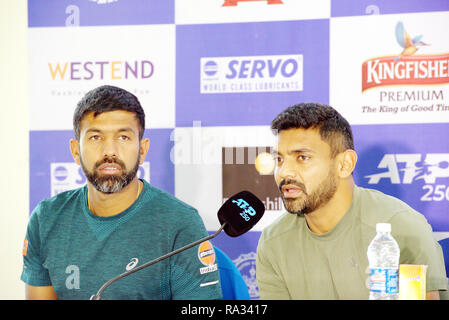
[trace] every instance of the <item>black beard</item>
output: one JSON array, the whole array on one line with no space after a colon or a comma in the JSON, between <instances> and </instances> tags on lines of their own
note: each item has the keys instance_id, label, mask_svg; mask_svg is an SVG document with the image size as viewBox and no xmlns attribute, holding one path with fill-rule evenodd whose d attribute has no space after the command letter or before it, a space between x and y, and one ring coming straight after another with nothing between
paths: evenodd
<instances>
[{"instance_id":1,"label":"black beard","mask_svg":"<svg viewBox=\"0 0 449 320\"><path fill-rule=\"evenodd\" d=\"M80 156L80 161L82 169L88 181L93 185L95 189L101 192L106 194L110 194L121 191L124 188L134 179L137 173L139 167L140 157L140 153L138 158L134 167L130 171L126 171L126 166L123 161L114 157L108 157L95 163L94 168L91 173L85 166ZM119 165L122 169L122 174L118 176L116 175L112 175L100 176L97 171L97 168L105 163L115 163Z\"/></svg>"},{"instance_id":2,"label":"black beard","mask_svg":"<svg viewBox=\"0 0 449 320\"><path fill-rule=\"evenodd\" d=\"M286 180L282 180L279 186L280 191L281 189L281 196L283 200L286 210L290 213L300 215L307 214L312 212L329 202L334 195L336 191L337 187L337 183L335 179L333 171L331 170L328 175L326 179L318 186L316 190L309 195L307 193L304 185L303 184L290 179ZM304 193L305 199L288 199L284 198L281 187L286 184L290 184L298 186L302 191Z\"/></svg>"}]
</instances>

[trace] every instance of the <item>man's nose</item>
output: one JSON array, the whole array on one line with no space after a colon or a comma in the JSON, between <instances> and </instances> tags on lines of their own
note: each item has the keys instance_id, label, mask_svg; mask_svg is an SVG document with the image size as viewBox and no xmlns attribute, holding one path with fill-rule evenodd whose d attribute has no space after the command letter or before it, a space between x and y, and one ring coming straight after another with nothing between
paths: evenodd
<instances>
[{"instance_id":1,"label":"man's nose","mask_svg":"<svg viewBox=\"0 0 449 320\"><path fill-rule=\"evenodd\" d=\"M112 139L105 139L103 146L103 150L104 156L109 157L116 156L117 154L117 147L115 141Z\"/></svg>"},{"instance_id":2,"label":"man's nose","mask_svg":"<svg viewBox=\"0 0 449 320\"><path fill-rule=\"evenodd\" d=\"M288 160L284 160L284 162L280 168L278 174L281 179L296 179L299 173L297 168L292 161Z\"/></svg>"}]
</instances>

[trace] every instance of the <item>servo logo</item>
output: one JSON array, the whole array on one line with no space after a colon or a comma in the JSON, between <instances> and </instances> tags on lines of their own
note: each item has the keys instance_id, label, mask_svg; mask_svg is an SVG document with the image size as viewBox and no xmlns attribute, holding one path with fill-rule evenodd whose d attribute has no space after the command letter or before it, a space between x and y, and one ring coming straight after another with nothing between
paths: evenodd
<instances>
[{"instance_id":1,"label":"servo logo","mask_svg":"<svg viewBox=\"0 0 449 320\"><path fill-rule=\"evenodd\" d=\"M429 153L427 154L385 154L377 166L382 172L365 176L368 180L368 184L377 184L382 181L386 180L392 184L412 184L420 181L424 183L422 188L424 192L420 199L422 201L449 201L449 153Z\"/></svg>"},{"instance_id":2,"label":"servo logo","mask_svg":"<svg viewBox=\"0 0 449 320\"><path fill-rule=\"evenodd\" d=\"M295 54L297 55L277 55L255 56L225 57L204 57L200 59L201 70L200 73L200 91L202 94L225 93L264 92L278 92L299 91L303 91L303 55Z\"/></svg>"}]
</instances>

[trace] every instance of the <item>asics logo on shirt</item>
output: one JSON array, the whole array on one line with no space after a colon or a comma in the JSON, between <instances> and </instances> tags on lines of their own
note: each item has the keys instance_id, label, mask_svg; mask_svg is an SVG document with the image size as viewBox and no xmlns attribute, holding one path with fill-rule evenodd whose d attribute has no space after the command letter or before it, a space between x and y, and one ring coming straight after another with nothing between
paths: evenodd
<instances>
[{"instance_id":1,"label":"asics logo on shirt","mask_svg":"<svg viewBox=\"0 0 449 320\"><path fill-rule=\"evenodd\" d=\"M127 264L126 269L128 271L132 270L138 263L139 262L138 258L132 258L130 263Z\"/></svg>"}]
</instances>

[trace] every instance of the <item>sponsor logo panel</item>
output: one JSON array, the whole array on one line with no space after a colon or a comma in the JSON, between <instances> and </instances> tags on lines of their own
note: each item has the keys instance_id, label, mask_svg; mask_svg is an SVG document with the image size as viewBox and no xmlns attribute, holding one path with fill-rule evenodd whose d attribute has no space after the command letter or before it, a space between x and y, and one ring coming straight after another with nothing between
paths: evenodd
<instances>
[{"instance_id":1,"label":"sponsor logo panel","mask_svg":"<svg viewBox=\"0 0 449 320\"><path fill-rule=\"evenodd\" d=\"M187 25L177 26L177 31L176 126L190 126L193 121L200 119L205 126L252 125L267 125L278 112L290 105L303 101L313 100L328 103L328 56L329 52L328 41L329 35L328 20L309 20L307 21L290 21L263 23L243 24ZM312 35L312 29L315 37L324 41L306 42ZM200 45L195 39L202 38L208 46ZM299 41L290 41L291 37Z\"/></svg>"},{"instance_id":2,"label":"sponsor logo panel","mask_svg":"<svg viewBox=\"0 0 449 320\"><path fill-rule=\"evenodd\" d=\"M357 183L361 186L379 190L399 198L426 217L435 232L449 231L449 223L447 217L449 213L449 143L440 139L441 134L449 129L448 124L428 124L426 125L400 125L399 129L394 125L370 126L354 126L354 135L358 141L356 148L359 155L359 159L355 173ZM381 146L378 141L382 141Z\"/></svg>"},{"instance_id":3,"label":"sponsor logo panel","mask_svg":"<svg viewBox=\"0 0 449 320\"><path fill-rule=\"evenodd\" d=\"M175 33L174 26L153 25L151 26L92 27L78 28L33 28L29 30L30 56L30 122L31 130L66 130L72 128L72 116L77 103L86 92L100 85L108 84L124 88L137 96L147 115L147 128L170 128L174 126L174 73L174 55ZM155 41L160 44L154 46ZM162 43L160 37L165 39Z\"/></svg>"},{"instance_id":4,"label":"sponsor logo panel","mask_svg":"<svg viewBox=\"0 0 449 320\"><path fill-rule=\"evenodd\" d=\"M331 39L331 78L330 95L331 104L342 107L342 112L351 124L402 123L435 123L449 120L449 39L443 36L440 30L448 28L447 14L437 12L414 15L395 16L395 15L373 17L369 19L357 17L331 20L332 33L336 36ZM342 38L349 34L351 38L361 40L350 44ZM433 21L425 27L421 26L423 21ZM370 34L370 39L364 38L362 34ZM343 82L341 76L346 75Z\"/></svg>"}]
</instances>

